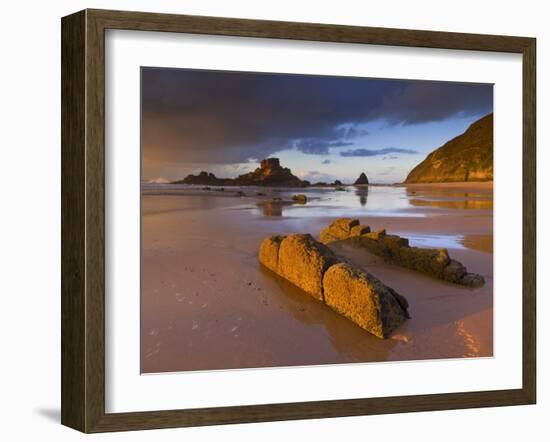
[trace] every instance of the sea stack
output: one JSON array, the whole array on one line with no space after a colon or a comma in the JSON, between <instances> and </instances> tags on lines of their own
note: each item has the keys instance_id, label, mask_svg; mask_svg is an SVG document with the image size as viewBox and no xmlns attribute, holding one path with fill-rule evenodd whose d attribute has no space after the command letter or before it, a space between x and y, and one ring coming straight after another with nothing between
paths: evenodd
<instances>
[{"instance_id":1,"label":"sea stack","mask_svg":"<svg viewBox=\"0 0 550 442\"><path fill-rule=\"evenodd\" d=\"M234 185L257 186L284 187L306 187L309 183L301 180L293 174L289 168L281 167L279 158L268 158L261 161L260 167L251 172L239 176L233 180Z\"/></svg>"},{"instance_id":2,"label":"sea stack","mask_svg":"<svg viewBox=\"0 0 550 442\"><path fill-rule=\"evenodd\" d=\"M365 172L361 173L359 177L354 183L354 185L367 185L369 184L368 179L365 173L363 173Z\"/></svg>"}]
</instances>

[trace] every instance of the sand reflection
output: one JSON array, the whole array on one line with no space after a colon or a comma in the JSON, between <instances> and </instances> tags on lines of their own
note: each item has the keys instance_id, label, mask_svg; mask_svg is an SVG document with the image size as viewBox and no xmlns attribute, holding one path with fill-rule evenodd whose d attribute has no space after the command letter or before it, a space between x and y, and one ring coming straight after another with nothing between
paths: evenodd
<instances>
[{"instance_id":1,"label":"sand reflection","mask_svg":"<svg viewBox=\"0 0 550 442\"><path fill-rule=\"evenodd\" d=\"M264 201L258 203L257 206L261 209L264 216L273 217L278 217L283 216L283 212L286 207L293 205L294 204L290 202L280 201Z\"/></svg>"},{"instance_id":2,"label":"sand reflection","mask_svg":"<svg viewBox=\"0 0 550 442\"><path fill-rule=\"evenodd\" d=\"M471 234L469 235L465 235L461 242L466 247L470 249L493 254L493 235L479 235Z\"/></svg>"},{"instance_id":3,"label":"sand reflection","mask_svg":"<svg viewBox=\"0 0 550 442\"><path fill-rule=\"evenodd\" d=\"M425 207L430 207L454 209L471 210L492 210L493 206L493 200L478 200L474 199L454 200L442 200L420 199L410 199L410 204L414 206Z\"/></svg>"},{"instance_id":4,"label":"sand reflection","mask_svg":"<svg viewBox=\"0 0 550 442\"><path fill-rule=\"evenodd\" d=\"M387 360L393 347L399 343L395 340L384 341L377 338L335 312L289 282L260 265L260 270L263 276L277 285L279 298L284 309L292 318L304 324L317 326L323 329L336 352L343 356L343 360L369 362ZM314 347L307 350L315 353L316 349Z\"/></svg>"}]
</instances>

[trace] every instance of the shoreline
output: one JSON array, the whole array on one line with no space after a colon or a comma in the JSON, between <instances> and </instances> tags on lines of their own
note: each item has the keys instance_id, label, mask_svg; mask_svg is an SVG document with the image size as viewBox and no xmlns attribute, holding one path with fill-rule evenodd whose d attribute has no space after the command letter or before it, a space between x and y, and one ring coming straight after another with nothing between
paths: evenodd
<instances>
[{"instance_id":1,"label":"shoreline","mask_svg":"<svg viewBox=\"0 0 550 442\"><path fill-rule=\"evenodd\" d=\"M302 187L282 186L239 185L235 185L231 184L227 185L205 184L189 184L178 182L157 183L145 181L141 182L141 186L185 186L191 188L206 187L217 188L221 187L232 188L244 188L287 189L334 189L338 187L348 187L369 189L367 187L397 187L420 186L440 186L447 187L462 186L470 186L474 187L478 185L485 186L492 186L495 181L490 180L486 181L463 181L441 182L426 182L408 183L404 182L396 183L373 183L357 185L348 183L342 183L336 186L331 184L321 185L314 184Z\"/></svg>"}]
</instances>

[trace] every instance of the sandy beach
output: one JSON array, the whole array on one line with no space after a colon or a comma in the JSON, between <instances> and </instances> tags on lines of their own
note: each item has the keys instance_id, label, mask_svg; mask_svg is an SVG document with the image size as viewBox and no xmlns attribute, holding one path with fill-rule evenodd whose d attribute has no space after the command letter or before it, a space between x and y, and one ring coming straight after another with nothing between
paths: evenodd
<instances>
[{"instance_id":1,"label":"sandy beach","mask_svg":"<svg viewBox=\"0 0 550 442\"><path fill-rule=\"evenodd\" d=\"M419 184L403 186L369 186L368 190L349 187L343 192L332 188L274 189L243 187L205 190L200 186L176 185L142 185L141 373L325 364L492 356L493 349L493 252L492 182L482 183ZM409 238L412 246L448 248L451 257L462 262L469 270L484 275L486 283L482 288L470 289L448 283L389 264L365 251L339 244L331 246L335 252L360 266L408 299L410 318L385 341L373 336L260 265L257 258L259 245L266 236L281 233L310 233L318 239L320 231L336 218L345 216L357 218L364 224ZM296 193L307 194L308 204L292 204L289 198Z\"/></svg>"}]
</instances>

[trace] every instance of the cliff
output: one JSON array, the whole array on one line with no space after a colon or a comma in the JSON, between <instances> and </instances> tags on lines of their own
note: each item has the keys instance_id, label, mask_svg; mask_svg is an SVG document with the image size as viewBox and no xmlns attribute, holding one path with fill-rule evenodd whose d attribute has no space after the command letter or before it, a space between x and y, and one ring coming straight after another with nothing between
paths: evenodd
<instances>
[{"instance_id":1,"label":"cliff","mask_svg":"<svg viewBox=\"0 0 550 442\"><path fill-rule=\"evenodd\" d=\"M454 138L429 154L426 159L415 167L406 178L405 183L455 182L478 181L493 181L493 114L491 113L470 125L464 133Z\"/></svg>"}]
</instances>

